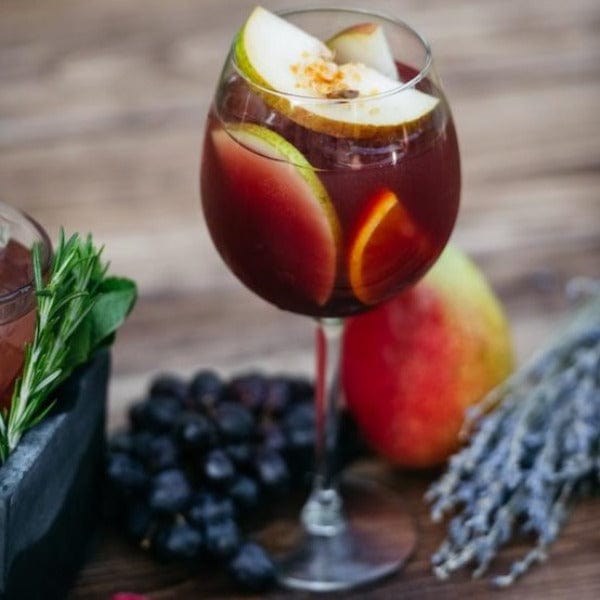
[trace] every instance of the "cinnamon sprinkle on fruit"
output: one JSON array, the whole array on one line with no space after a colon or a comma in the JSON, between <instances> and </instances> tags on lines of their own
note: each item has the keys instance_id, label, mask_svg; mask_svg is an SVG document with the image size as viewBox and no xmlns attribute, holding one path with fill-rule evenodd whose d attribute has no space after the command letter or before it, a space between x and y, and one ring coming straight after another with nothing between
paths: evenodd
<instances>
[{"instance_id":1,"label":"cinnamon sprinkle on fruit","mask_svg":"<svg viewBox=\"0 0 600 600\"><path fill-rule=\"evenodd\" d=\"M361 82L362 77L357 65L352 63L345 64L340 66L328 59L330 57L311 57L311 61L294 63L289 67L296 80L295 88L309 90L322 97L329 98L349 99L358 97L360 94L351 83ZM303 53L302 58L306 58Z\"/></svg>"},{"instance_id":2,"label":"cinnamon sprinkle on fruit","mask_svg":"<svg viewBox=\"0 0 600 600\"><path fill-rule=\"evenodd\" d=\"M359 90L345 89L343 90L339 90L330 92L325 96L329 99L351 99L359 97Z\"/></svg>"}]
</instances>

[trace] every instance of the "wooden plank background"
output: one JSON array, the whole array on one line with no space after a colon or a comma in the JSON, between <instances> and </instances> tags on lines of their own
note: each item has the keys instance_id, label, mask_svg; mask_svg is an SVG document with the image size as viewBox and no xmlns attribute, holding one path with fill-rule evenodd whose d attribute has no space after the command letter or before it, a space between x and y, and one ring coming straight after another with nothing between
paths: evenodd
<instances>
[{"instance_id":1,"label":"wooden plank background","mask_svg":"<svg viewBox=\"0 0 600 600\"><path fill-rule=\"evenodd\" d=\"M312 367L310 322L275 310L244 290L223 266L212 247L199 210L197 174L203 121L230 38L254 3L250 1L186 0L2 0L0 7L0 198L33 214L55 236L61 224L69 231L92 231L103 244L116 272L136 278L142 294L136 311L119 336L115 350L110 405L110 427L124 423L126 404L142 392L149 377L158 371L173 370L187 376L200 366L212 366L226 373L253 367L309 373ZM598 276L600 261L600 5L599 0L401 0L372 0L367 5L404 18L429 38L455 115L461 145L464 177L463 203L454 241L475 256L503 300L512 323L518 355L523 360L545 338L565 311L563 285L574 275ZM76 598L102 598L127 585L154 592L153 598L232 597L226 583L218 578L212 583L177 569L160 569L109 536L78 585ZM504 598L600 597L600 505L589 502L578 510L550 564L537 570ZM442 533L429 525L419 497L428 477L386 475L387 482L404 491L424 533L424 544L405 575L374 591L348 597L409 598L483 597L486 588L460 577L450 584L437 584L429 573L426 560ZM264 1L268 8L298 3Z\"/></svg>"}]
</instances>

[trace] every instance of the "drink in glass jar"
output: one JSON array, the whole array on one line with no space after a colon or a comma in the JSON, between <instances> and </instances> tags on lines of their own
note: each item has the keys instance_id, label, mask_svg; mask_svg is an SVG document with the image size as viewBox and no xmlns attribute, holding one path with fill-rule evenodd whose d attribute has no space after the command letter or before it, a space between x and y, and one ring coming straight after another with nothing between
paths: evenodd
<instances>
[{"instance_id":1,"label":"drink in glass jar","mask_svg":"<svg viewBox=\"0 0 600 600\"><path fill-rule=\"evenodd\" d=\"M5 204L0 203L0 406L6 409L9 405L13 386L22 369L26 344L32 341L34 333L36 317L36 305L33 280L32 251L33 244L39 243L41 247L42 264L43 270L47 268L50 255L50 244L46 234L40 226L25 215Z\"/></svg>"}]
</instances>

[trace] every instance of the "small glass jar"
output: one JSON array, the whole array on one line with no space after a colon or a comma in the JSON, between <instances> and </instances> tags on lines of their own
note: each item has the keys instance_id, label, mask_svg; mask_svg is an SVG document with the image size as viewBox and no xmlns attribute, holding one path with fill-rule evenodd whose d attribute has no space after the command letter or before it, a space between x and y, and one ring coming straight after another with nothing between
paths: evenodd
<instances>
[{"instance_id":1,"label":"small glass jar","mask_svg":"<svg viewBox=\"0 0 600 600\"><path fill-rule=\"evenodd\" d=\"M32 251L34 245L39 244L42 258L42 272L47 273L52 253L49 237L43 228L26 214L0 201L0 408L8 408L14 383L21 372L23 364L25 347L33 339L36 319L36 310L35 287L33 274Z\"/></svg>"}]
</instances>

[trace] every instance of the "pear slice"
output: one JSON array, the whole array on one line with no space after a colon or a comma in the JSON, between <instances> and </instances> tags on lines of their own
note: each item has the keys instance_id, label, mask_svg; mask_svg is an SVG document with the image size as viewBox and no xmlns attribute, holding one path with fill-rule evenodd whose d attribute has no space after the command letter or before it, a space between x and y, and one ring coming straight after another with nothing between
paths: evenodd
<instances>
[{"instance_id":1,"label":"pear slice","mask_svg":"<svg viewBox=\"0 0 600 600\"><path fill-rule=\"evenodd\" d=\"M398 80L398 72L389 44L382 27L378 24L370 22L365 22L347 28L335 35L326 42L327 46L334 52L335 59L338 64L353 62L360 62L393 80Z\"/></svg>"},{"instance_id":2,"label":"pear slice","mask_svg":"<svg viewBox=\"0 0 600 600\"><path fill-rule=\"evenodd\" d=\"M358 92L358 96L350 101L301 103L295 106L291 118L311 129L337 137L362 139L404 136L417 127L428 118L439 103L438 99L413 88L408 88L398 91L399 83L360 63L349 63L340 67L342 85Z\"/></svg>"},{"instance_id":3,"label":"pear slice","mask_svg":"<svg viewBox=\"0 0 600 600\"><path fill-rule=\"evenodd\" d=\"M386 138L405 135L430 115L440 101L436 98L412 88L398 90L399 82L361 63L336 64L333 60L333 52L318 39L261 7L256 7L237 36L234 49L237 66L249 80L261 86L257 91L272 107L298 123L312 130L336 137L361 139ZM276 92L295 96L290 98Z\"/></svg>"},{"instance_id":4,"label":"pear slice","mask_svg":"<svg viewBox=\"0 0 600 600\"><path fill-rule=\"evenodd\" d=\"M207 199L218 198L218 204L206 213L217 213L220 225L214 229L221 240L227 262L234 272L247 286L266 299L286 309L314 313L315 307L324 305L331 295L335 281L341 235L341 227L327 191L310 164L300 151L274 131L255 124L228 124L225 129L216 129L210 132L222 178L215 175L210 181L224 181L226 188L217 194L207 194Z\"/></svg>"},{"instance_id":5,"label":"pear slice","mask_svg":"<svg viewBox=\"0 0 600 600\"><path fill-rule=\"evenodd\" d=\"M332 61L333 53L322 41L310 35L286 20L257 5L251 14L237 37L234 50L238 65L250 80L264 87L289 94L310 94L310 90L301 90L297 78L297 68L318 58Z\"/></svg>"}]
</instances>

